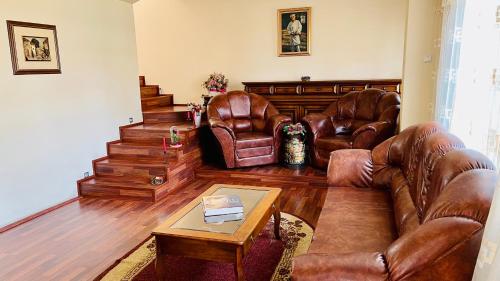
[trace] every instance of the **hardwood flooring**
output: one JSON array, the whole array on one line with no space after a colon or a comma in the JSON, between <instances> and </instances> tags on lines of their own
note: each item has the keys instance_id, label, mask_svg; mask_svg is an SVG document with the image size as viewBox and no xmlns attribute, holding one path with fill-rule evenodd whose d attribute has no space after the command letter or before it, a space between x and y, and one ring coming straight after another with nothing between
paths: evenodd
<instances>
[{"instance_id":1,"label":"hardwood flooring","mask_svg":"<svg viewBox=\"0 0 500 281\"><path fill-rule=\"evenodd\" d=\"M301 217L313 226L315 226L326 197L327 188L310 185L294 184L294 177L290 175L288 183L281 181L274 183L234 178L214 173L213 178L199 178L187 185L173 191L165 197L155 203L136 201L127 201L86 198L81 199L6 232L0 235L0 281L23 280L92 280L121 257L150 236L152 229L161 223L175 211L200 194L214 183L248 184L264 186L282 187L281 207L282 211ZM272 166L252 170L264 173L274 170L286 175L287 171L291 174L295 171Z\"/></svg>"}]
</instances>

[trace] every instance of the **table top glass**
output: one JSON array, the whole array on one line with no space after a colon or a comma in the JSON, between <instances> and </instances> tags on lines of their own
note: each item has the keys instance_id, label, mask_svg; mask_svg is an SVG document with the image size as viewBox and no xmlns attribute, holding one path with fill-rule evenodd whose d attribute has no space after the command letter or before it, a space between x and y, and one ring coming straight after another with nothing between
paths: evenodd
<instances>
[{"instance_id":1,"label":"table top glass","mask_svg":"<svg viewBox=\"0 0 500 281\"><path fill-rule=\"evenodd\" d=\"M224 222L219 224L213 223L206 223L204 220L204 215L201 201L193 208L173 224L171 228L219 233L231 234L235 233L255 207L266 195L270 190L247 189L224 187L222 186L209 195L238 195L243 203L244 217L242 220Z\"/></svg>"}]
</instances>

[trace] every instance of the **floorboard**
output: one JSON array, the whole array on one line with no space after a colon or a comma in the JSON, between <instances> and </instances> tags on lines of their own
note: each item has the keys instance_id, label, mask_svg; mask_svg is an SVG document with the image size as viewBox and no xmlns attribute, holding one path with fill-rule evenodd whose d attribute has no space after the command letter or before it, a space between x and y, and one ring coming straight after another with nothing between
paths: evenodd
<instances>
[{"instance_id":1,"label":"floorboard","mask_svg":"<svg viewBox=\"0 0 500 281\"><path fill-rule=\"evenodd\" d=\"M0 281L19 280L91 280L140 243L148 238L153 228L160 224L177 209L184 205L215 183L246 184L281 187L283 190L281 204L282 211L290 213L302 218L314 227L318 218L326 196L326 188L314 185L294 184L294 180L291 176L288 183L281 180L276 182L248 180L228 177L218 174L211 178L205 175L184 187L177 189L156 203L82 198L77 201L28 222L4 233L0 234ZM248 169L247 173L266 173L272 178L272 169L281 176L286 176L290 173L296 173L302 177L313 176L314 179L323 176L321 171L310 170L301 172L293 172L282 168L272 167L259 169Z\"/></svg>"}]
</instances>

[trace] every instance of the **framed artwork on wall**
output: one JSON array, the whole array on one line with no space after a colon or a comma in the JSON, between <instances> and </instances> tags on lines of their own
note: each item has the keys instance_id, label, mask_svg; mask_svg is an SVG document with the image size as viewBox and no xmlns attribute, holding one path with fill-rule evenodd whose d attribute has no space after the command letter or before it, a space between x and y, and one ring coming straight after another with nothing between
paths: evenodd
<instances>
[{"instance_id":1,"label":"framed artwork on wall","mask_svg":"<svg viewBox=\"0 0 500 281\"><path fill-rule=\"evenodd\" d=\"M14 21L7 21L7 26L10 45L11 57L14 75L33 74L60 74L61 70L57 37L56 26L43 24Z\"/></svg>"},{"instance_id":2,"label":"framed artwork on wall","mask_svg":"<svg viewBox=\"0 0 500 281\"><path fill-rule=\"evenodd\" d=\"M280 9L278 11L278 56L297 56L310 55L311 41L311 7L304 7L302 8Z\"/></svg>"}]
</instances>

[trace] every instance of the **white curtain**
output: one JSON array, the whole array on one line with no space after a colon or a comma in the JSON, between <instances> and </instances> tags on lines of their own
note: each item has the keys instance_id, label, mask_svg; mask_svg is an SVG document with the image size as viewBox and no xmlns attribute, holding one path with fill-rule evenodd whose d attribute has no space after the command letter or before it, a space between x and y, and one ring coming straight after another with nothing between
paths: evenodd
<instances>
[{"instance_id":1,"label":"white curtain","mask_svg":"<svg viewBox=\"0 0 500 281\"><path fill-rule=\"evenodd\" d=\"M441 46L441 52L438 75L436 106L436 118L446 129L450 129L451 118L454 104L456 87L456 75L459 65L459 61L461 48L462 30L465 7L465 0L442 0L443 17L441 37L439 41Z\"/></svg>"},{"instance_id":2,"label":"white curtain","mask_svg":"<svg viewBox=\"0 0 500 281\"><path fill-rule=\"evenodd\" d=\"M481 151L485 154L500 168L500 25L499 12L500 0L443 0L443 24L441 44L441 55L438 78L436 106L436 119L452 132L460 137L468 147Z\"/></svg>"},{"instance_id":3,"label":"white curtain","mask_svg":"<svg viewBox=\"0 0 500 281\"><path fill-rule=\"evenodd\" d=\"M482 242L473 277L473 281L496 281L500 280L500 247L499 249L500 241L500 180L496 187L493 203L491 207Z\"/></svg>"},{"instance_id":4,"label":"white curtain","mask_svg":"<svg viewBox=\"0 0 500 281\"><path fill-rule=\"evenodd\" d=\"M463 140L467 147L480 151L489 157L500 170L500 0L443 0L443 25L441 37L441 51L438 78L435 117L441 124ZM497 187L488 219L474 275L474 281L500 281L500 182Z\"/></svg>"}]
</instances>

